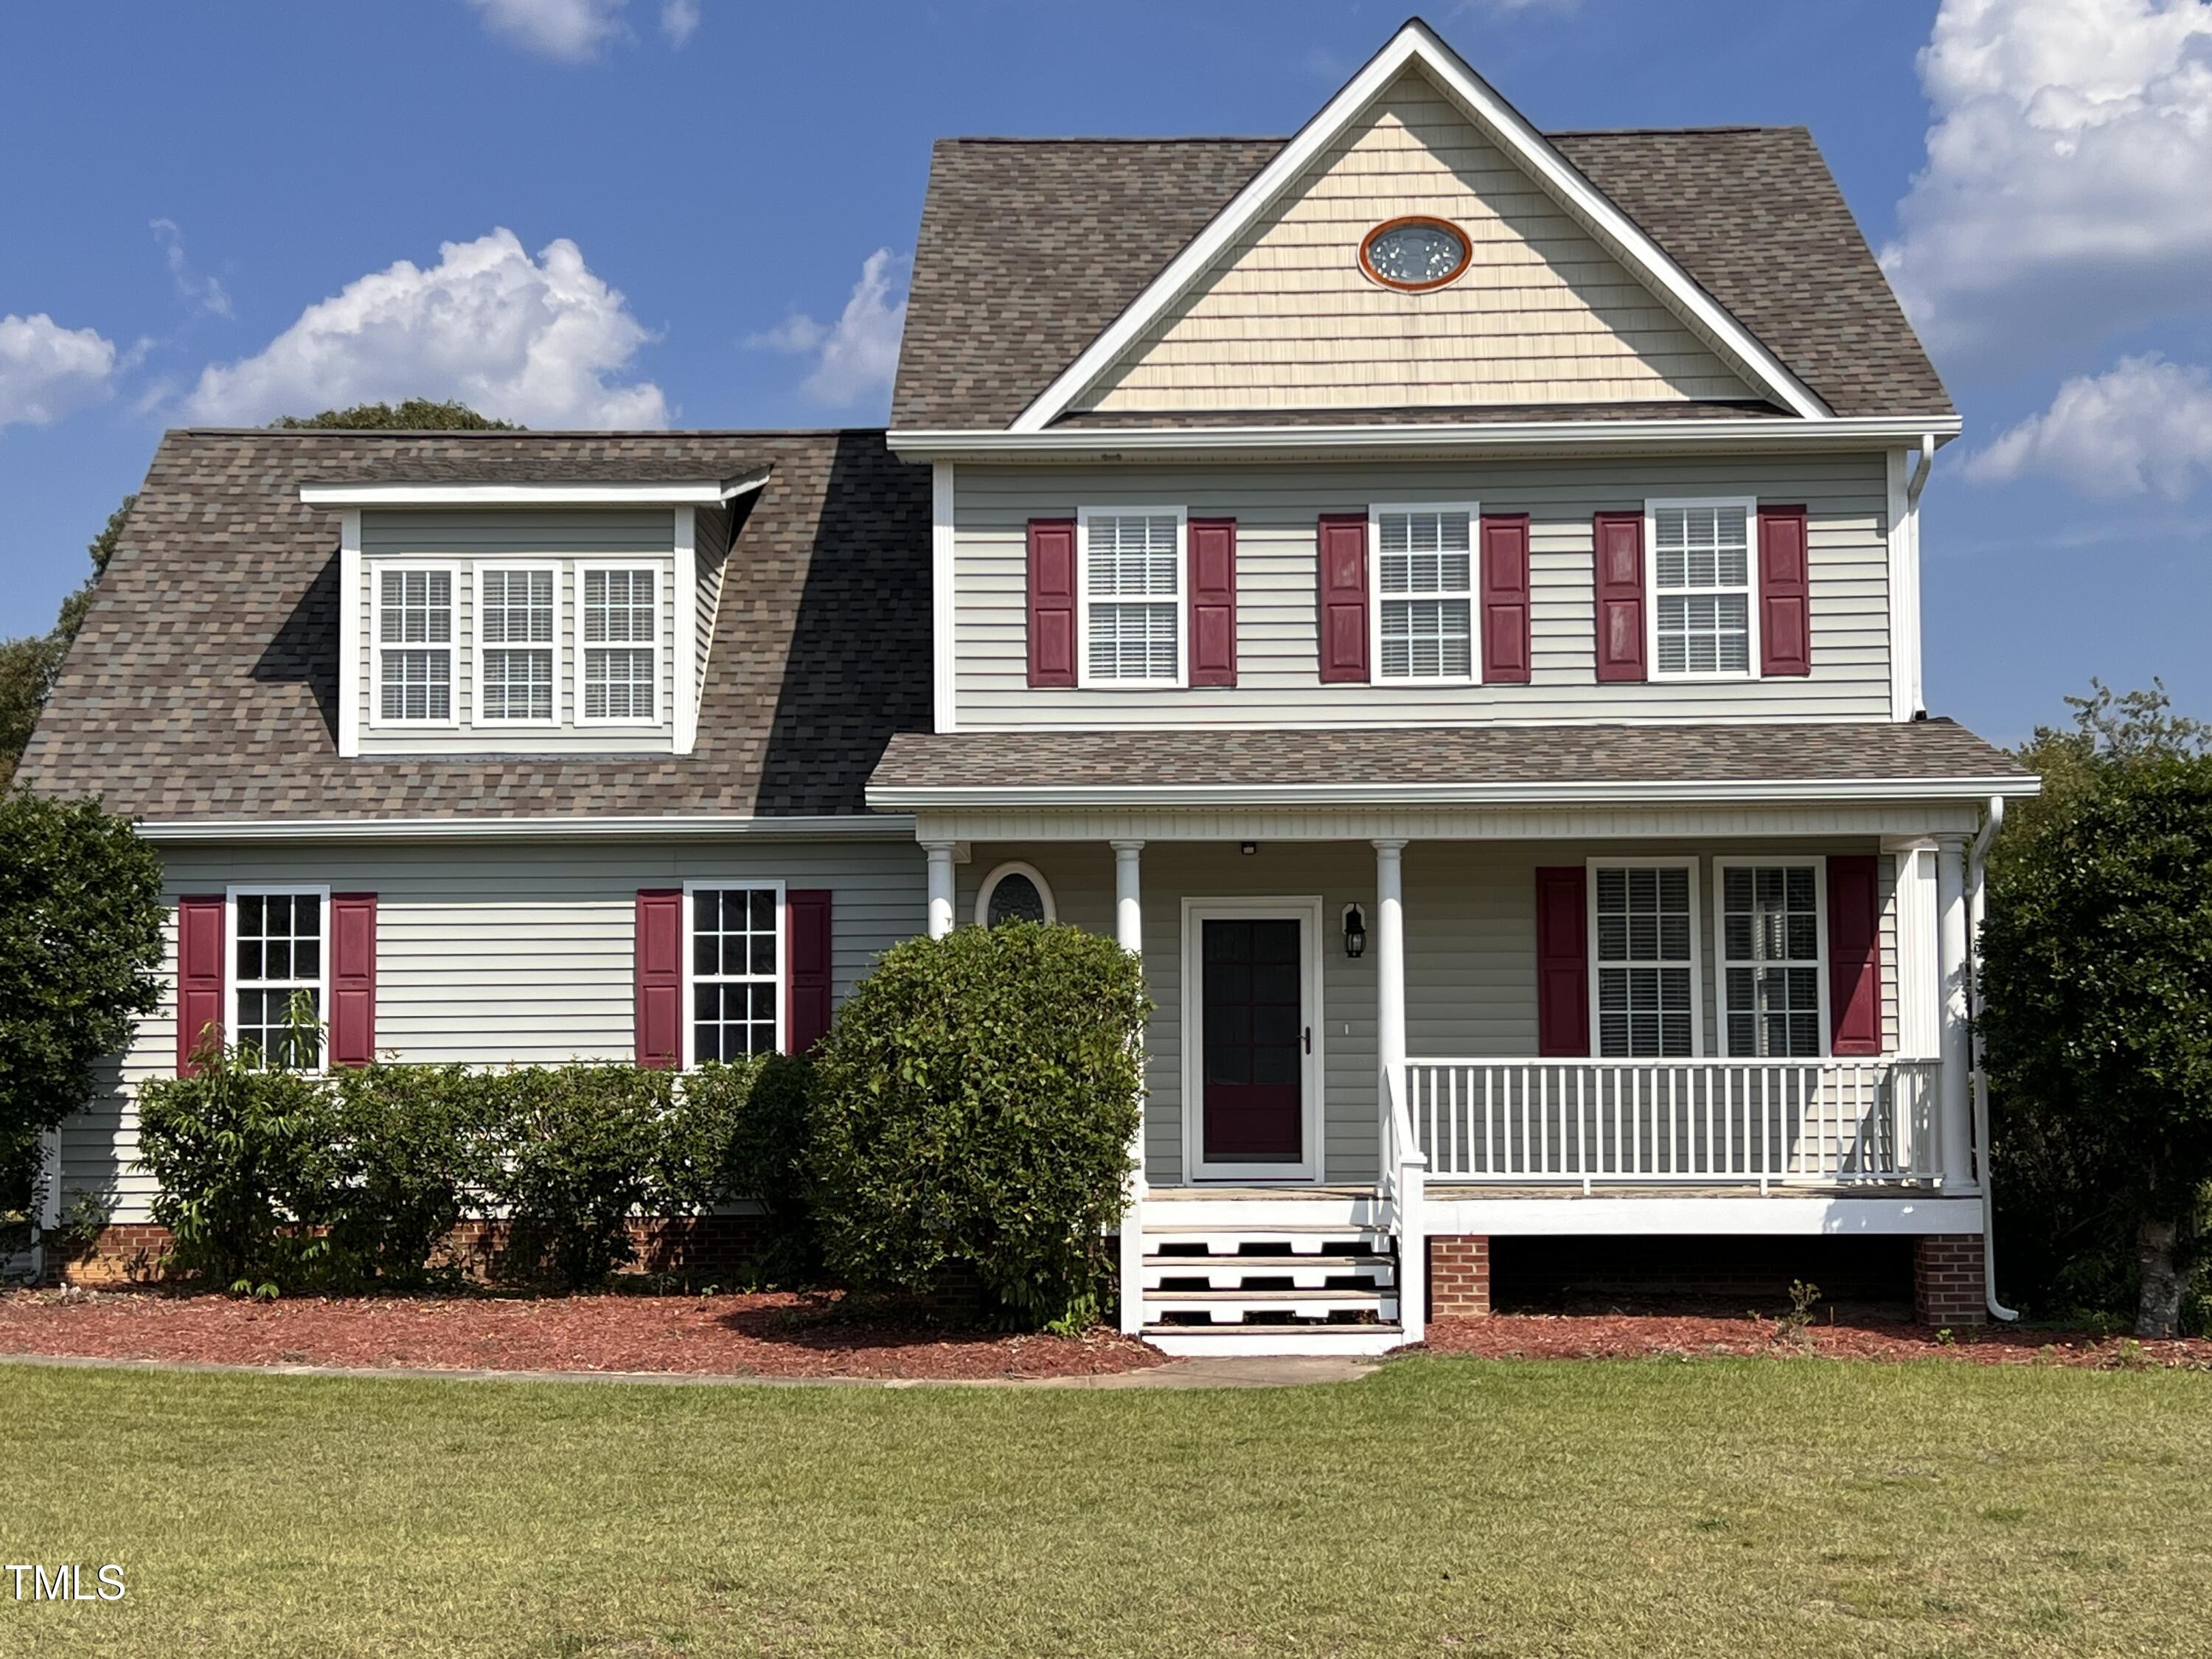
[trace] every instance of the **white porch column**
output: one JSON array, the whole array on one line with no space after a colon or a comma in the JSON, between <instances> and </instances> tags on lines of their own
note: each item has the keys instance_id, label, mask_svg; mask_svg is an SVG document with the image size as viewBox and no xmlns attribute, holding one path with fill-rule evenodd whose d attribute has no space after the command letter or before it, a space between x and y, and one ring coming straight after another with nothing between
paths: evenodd
<instances>
[{"instance_id":1,"label":"white porch column","mask_svg":"<svg viewBox=\"0 0 2212 1659\"><path fill-rule=\"evenodd\" d=\"M1130 1200L1121 1220L1120 1250L1120 1327L1124 1334L1140 1334L1145 1323L1143 1210L1147 1189L1144 1156L1144 1101L1140 1089L1139 1124L1128 1152L1133 1168ZM1139 856L1144 842L1137 839L1116 839L1110 842L1115 861L1115 935L1120 946L1141 960L1143 942ZM1136 1039L1140 1077L1143 1060L1142 1033Z\"/></svg>"},{"instance_id":2,"label":"white porch column","mask_svg":"<svg viewBox=\"0 0 2212 1659\"><path fill-rule=\"evenodd\" d=\"M1402 901L1402 853L1406 841L1377 839L1373 842L1376 857L1376 910L1374 939L1376 957L1378 1059L1382 1066L1402 1081L1406 1054L1406 1009Z\"/></svg>"},{"instance_id":3,"label":"white porch column","mask_svg":"<svg viewBox=\"0 0 2212 1659\"><path fill-rule=\"evenodd\" d=\"M950 842L933 842L923 843L927 858L927 931L932 939L944 938L953 930L956 888L954 862L956 843Z\"/></svg>"},{"instance_id":4,"label":"white porch column","mask_svg":"<svg viewBox=\"0 0 2212 1659\"><path fill-rule=\"evenodd\" d=\"M1967 983L1968 927L1965 867L1966 837L1947 834L1937 838L1938 949L1941 1073L1938 1102L1940 1152L1944 1191L1972 1191L1975 1187L1971 1144L1970 1054Z\"/></svg>"}]
</instances>

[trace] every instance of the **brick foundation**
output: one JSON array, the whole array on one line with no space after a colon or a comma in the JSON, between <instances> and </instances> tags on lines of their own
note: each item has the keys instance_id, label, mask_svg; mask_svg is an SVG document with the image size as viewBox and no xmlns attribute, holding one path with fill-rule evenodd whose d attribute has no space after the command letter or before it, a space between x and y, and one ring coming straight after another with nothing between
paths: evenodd
<instances>
[{"instance_id":1,"label":"brick foundation","mask_svg":"<svg viewBox=\"0 0 2212 1659\"><path fill-rule=\"evenodd\" d=\"M1914 1262L1915 1316L1919 1322L1941 1327L1982 1325L1987 1322L1983 1239L1980 1235L1926 1235L1915 1239Z\"/></svg>"},{"instance_id":2,"label":"brick foundation","mask_svg":"<svg viewBox=\"0 0 2212 1659\"><path fill-rule=\"evenodd\" d=\"M1443 1236L1428 1238L1428 1303L1430 1317L1487 1316L1492 1311L1491 1240L1484 1236Z\"/></svg>"}]
</instances>

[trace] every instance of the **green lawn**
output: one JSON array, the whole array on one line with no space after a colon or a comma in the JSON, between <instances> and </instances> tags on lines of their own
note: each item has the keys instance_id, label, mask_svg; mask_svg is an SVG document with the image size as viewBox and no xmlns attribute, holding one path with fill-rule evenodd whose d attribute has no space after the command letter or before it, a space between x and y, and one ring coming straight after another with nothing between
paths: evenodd
<instances>
[{"instance_id":1,"label":"green lawn","mask_svg":"<svg viewBox=\"0 0 2212 1659\"><path fill-rule=\"evenodd\" d=\"M2212 1376L1794 1361L1538 1363L1407 1360L1356 1385L1247 1392L805 1389L386 1382L0 1368L0 1552L7 1561L122 1563L128 1599L109 1607L15 1603L0 1575L0 1655L895 1653L1293 1654L2192 1654L2212 1650Z\"/></svg>"}]
</instances>

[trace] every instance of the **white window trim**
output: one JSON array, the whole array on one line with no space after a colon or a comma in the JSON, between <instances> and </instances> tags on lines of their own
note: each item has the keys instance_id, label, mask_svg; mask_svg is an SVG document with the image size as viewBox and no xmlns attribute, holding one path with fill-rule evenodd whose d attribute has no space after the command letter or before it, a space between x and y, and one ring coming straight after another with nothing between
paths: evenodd
<instances>
[{"instance_id":1,"label":"white window trim","mask_svg":"<svg viewBox=\"0 0 2212 1659\"><path fill-rule=\"evenodd\" d=\"M1188 678L1188 509L1182 506L1079 506L1076 575L1078 622L1076 651L1078 687L1110 690L1139 690L1187 688ZM1176 627L1175 672L1172 678L1093 678L1090 667L1091 595L1089 582L1091 520L1094 517L1109 518L1172 516L1176 522L1175 592L1172 597ZM1150 599L1125 601L1159 603L1168 596L1151 596Z\"/></svg>"},{"instance_id":2,"label":"white window trim","mask_svg":"<svg viewBox=\"0 0 2212 1659\"><path fill-rule=\"evenodd\" d=\"M988 927L990 902L997 886L1009 875L1024 876L1033 883L1042 902L1045 923L1056 922L1056 904L1051 886L1040 871L1033 865L1024 861L1014 860L1002 863L992 869L978 889L975 907L975 921L978 927Z\"/></svg>"},{"instance_id":3,"label":"white window trim","mask_svg":"<svg viewBox=\"0 0 2212 1659\"><path fill-rule=\"evenodd\" d=\"M368 563L370 677L368 702L368 725L374 730L456 730L460 726L463 696L459 674L464 632L461 600L465 574L464 566L453 562L407 559L374 560ZM381 591L381 576L388 571L446 573L451 583L451 637L445 644L395 642L388 646L382 640L381 621L385 608ZM448 659L449 716L443 720L387 719L382 715L383 659L386 651L445 651Z\"/></svg>"},{"instance_id":4,"label":"white window trim","mask_svg":"<svg viewBox=\"0 0 2212 1659\"><path fill-rule=\"evenodd\" d=\"M788 958L787 892L783 879L734 875L688 878L683 884L681 942L682 957L681 1007L683 1070L690 1071L696 1066L695 1004L694 895L701 890L771 890L775 896L775 1053L784 1053L787 1045Z\"/></svg>"},{"instance_id":5,"label":"white window trim","mask_svg":"<svg viewBox=\"0 0 2212 1659\"><path fill-rule=\"evenodd\" d=\"M1477 599L1480 580L1480 509L1478 501L1426 501L1370 503L1368 521L1367 593L1370 630L1369 660L1372 666L1371 684L1465 685L1480 683L1482 656L1480 606ZM1466 512L1469 523L1469 585L1466 592L1469 614L1469 668L1465 674L1385 675L1382 669L1382 593L1381 576L1381 517L1390 513L1448 513ZM1432 597L1449 599L1459 596L1442 592L1436 595L1395 595L1394 599Z\"/></svg>"},{"instance_id":6,"label":"white window trim","mask_svg":"<svg viewBox=\"0 0 2212 1659\"><path fill-rule=\"evenodd\" d=\"M1720 1054L1735 1060L1831 1058L1830 996L1826 854L1732 855L1713 859L1714 879L1711 897L1711 921L1714 942L1717 1048ZM1736 961L1727 955L1725 874L1732 868L1765 868L1809 866L1814 869L1817 958L1814 962L1819 1045L1816 1056L1735 1055L1729 1046L1728 988L1726 975L1730 967L1778 966Z\"/></svg>"},{"instance_id":7,"label":"white window trim","mask_svg":"<svg viewBox=\"0 0 2212 1659\"><path fill-rule=\"evenodd\" d=\"M1759 611L1758 498L1735 496L1647 498L1645 504L1644 532L1647 665L1651 681L1672 683L1741 683L1760 679L1762 658ZM1660 509L1741 508L1746 514L1747 556L1747 668L1741 672L1723 671L1664 672L1659 668L1659 600L1662 593L1657 583L1656 518ZM1726 592L1717 589L1698 592Z\"/></svg>"},{"instance_id":8,"label":"white window trim","mask_svg":"<svg viewBox=\"0 0 2212 1659\"><path fill-rule=\"evenodd\" d=\"M226 886L223 977L223 1042L228 1045L237 1042L240 976L237 971L237 948L239 941L238 901L241 896L309 896L318 898L320 920L320 944L317 983L318 1016L323 1026L315 1068L301 1068L301 1075L322 1075L329 1070L331 1002L331 936L330 890L328 884L242 883Z\"/></svg>"},{"instance_id":9,"label":"white window trim","mask_svg":"<svg viewBox=\"0 0 2212 1659\"><path fill-rule=\"evenodd\" d=\"M556 561L489 559L476 562L471 573L470 625L472 675L470 689L470 723L473 728L501 731L522 728L552 729L562 725L562 659L563 600L562 568ZM552 577L553 631L548 647L512 647L505 642L488 647L483 623L484 613L483 581L487 571L507 573L544 571ZM544 648L550 650L552 678L551 715L544 720L489 719L483 712L484 668L487 648Z\"/></svg>"},{"instance_id":10,"label":"white window trim","mask_svg":"<svg viewBox=\"0 0 2212 1659\"><path fill-rule=\"evenodd\" d=\"M1705 963L1701 935L1700 859L1692 856L1592 856L1585 860L1586 949L1589 969L1587 990L1589 1046L1591 1057L1660 1062L1668 1059L1705 1058ZM1692 1048L1689 1056L1602 1056L1600 1024L1600 980L1601 966L1598 940L1597 873L1601 869L1679 868L1688 871L1689 887L1691 1020Z\"/></svg>"},{"instance_id":11,"label":"white window trim","mask_svg":"<svg viewBox=\"0 0 2212 1659\"><path fill-rule=\"evenodd\" d=\"M656 731L670 723L670 712L661 690L666 664L667 629L663 578L676 580L666 561L633 558L577 561L574 566L574 602L572 630L574 641L574 725L579 727ZM638 649L637 642L592 644L586 640L585 592L589 573L651 571L654 580L652 686L653 717L643 721L634 717L588 717L585 678L591 649Z\"/></svg>"}]
</instances>

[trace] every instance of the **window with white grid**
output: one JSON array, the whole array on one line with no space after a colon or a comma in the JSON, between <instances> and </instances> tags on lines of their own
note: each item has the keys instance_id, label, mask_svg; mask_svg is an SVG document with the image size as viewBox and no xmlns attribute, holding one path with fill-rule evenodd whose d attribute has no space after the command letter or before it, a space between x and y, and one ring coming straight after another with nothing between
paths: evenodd
<instances>
[{"instance_id":1,"label":"window with white grid","mask_svg":"<svg viewBox=\"0 0 2212 1659\"><path fill-rule=\"evenodd\" d=\"M555 718L556 573L550 568L535 567L482 568L477 573L476 635L478 651L475 715L479 721L551 723Z\"/></svg>"},{"instance_id":2,"label":"window with white grid","mask_svg":"<svg viewBox=\"0 0 2212 1659\"><path fill-rule=\"evenodd\" d=\"M1177 684L1182 675L1181 628L1182 611L1182 515L1173 511L1082 514L1086 681L1092 683L1124 682Z\"/></svg>"},{"instance_id":3,"label":"window with white grid","mask_svg":"<svg viewBox=\"0 0 2212 1659\"><path fill-rule=\"evenodd\" d=\"M1373 510L1378 608L1379 674L1381 678L1445 679L1469 678L1473 661L1473 530L1477 511L1469 506L1449 507L1379 507Z\"/></svg>"},{"instance_id":4,"label":"window with white grid","mask_svg":"<svg viewBox=\"0 0 2212 1659\"><path fill-rule=\"evenodd\" d=\"M581 718L587 722L648 724L657 723L659 615L656 572L650 567L586 568L580 573L583 680Z\"/></svg>"},{"instance_id":5,"label":"window with white grid","mask_svg":"<svg viewBox=\"0 0 2212 1659\"><path fill-rule=\"evenodd\" d=\"M1686 1057L1694 1054L1696 946L1691 868L1686 865L1593 866L1591 888L1595 953L1594 979L1599 1055L1605 1057Z\"/></svg>"},{"instance_id":6,"label":"window with white grid","mask_svg":"<svg viewBox=\"0 0 2212 1659\"><path fill-rule=\"evenodd\" d=\"M234 1014L229 1041L257 1053L267 1064L293 1069L314 1069L321 1063L318 1024L324 1017L323 898L319 892L235 892L233 896Z\"/></svg>"},{"instance_id":7,"label":"window with white grid","mask_svg":"<svg viewBox=\"0 0 2212 1659\"><path fill-rule=\"evenodd\" d=\"M453 720L453 574L447 568L385 568L378 572L376 632L377 715L380 724L447 724Z\"/></svg>"},{"instance_id":8,"label":"window with white grid","mask_svg":"<svg viewBox=\"0 0 2212 1659\"><path fill-rule=\"evenodd\" d=\"M1752 671L1752 603L1749 534L1753 509L1748 502L1658 502L1651 503L1655 652L1654 673L1661 678L1748 676Z\"/></svg>"},{"instance_id":9,"label":"window with white grid","mask_svg":"<svg viewBox=\"0 0 2212 1659\"><path fill-rule=\"evenodd\" d=\"M1721 951L1727 1051L1732 1056L1814 1057L1822 1052L1820 993L1823 968L1819 866L1810 864L1728 865L1720 867Z\"/></svg>"},{"instance_id":10,"label":"window with white grid","mask_svg":"<svg viewBox=\"0 0 2212 1659\"><path fill-rule=\"evenodd\" d=\"M774 888L702 887L690 891L692 1055L694 1062L737 1059L776 1050L781 1000L778 892Z\"/></svg>"}]
</instances>

